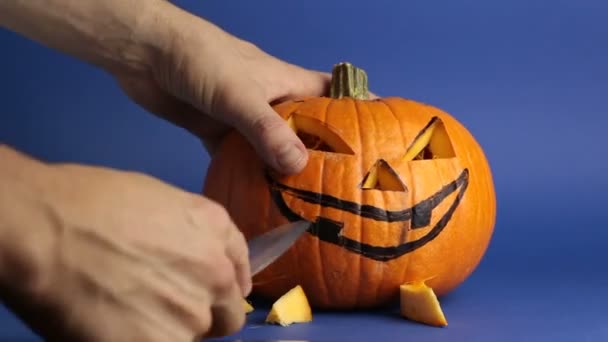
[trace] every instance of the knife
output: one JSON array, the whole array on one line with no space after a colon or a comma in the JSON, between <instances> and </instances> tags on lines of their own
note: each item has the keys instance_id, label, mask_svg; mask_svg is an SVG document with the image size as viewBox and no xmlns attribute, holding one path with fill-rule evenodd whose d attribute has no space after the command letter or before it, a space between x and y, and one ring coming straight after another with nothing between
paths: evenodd
<instances>
[{"instance_id":1,"label":"knife","mask_svg":"<svg viewBox=\"0 0 608 342\"><path fill-rule=\"evenodd\" d=\"M271 230L252 239L248 242L250 266L251 266L251 276L254 276L275 260L291 247L302 234L310 227L311 223L307 221L301 220L280 226Z\"/></svg>"}]
</instances>

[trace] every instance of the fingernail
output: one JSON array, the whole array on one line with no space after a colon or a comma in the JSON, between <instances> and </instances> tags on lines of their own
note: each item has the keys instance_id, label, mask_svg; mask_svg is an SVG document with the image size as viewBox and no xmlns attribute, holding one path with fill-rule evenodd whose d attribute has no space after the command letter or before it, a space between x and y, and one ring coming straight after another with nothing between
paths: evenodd
<instances>
[{"instance_id":1,"label":"fingernail","mask_svg":"<svg viewBox=\"0 0 608 342\"><path fill-rule=\"evenodd\" d=\"M301 148L296 144L287 144L282 146L278 152L277 157L277 162L281 172L290 173L298 172L303 166L306 160L306 156L305 149Z\"/></svg>"}]
</instances>

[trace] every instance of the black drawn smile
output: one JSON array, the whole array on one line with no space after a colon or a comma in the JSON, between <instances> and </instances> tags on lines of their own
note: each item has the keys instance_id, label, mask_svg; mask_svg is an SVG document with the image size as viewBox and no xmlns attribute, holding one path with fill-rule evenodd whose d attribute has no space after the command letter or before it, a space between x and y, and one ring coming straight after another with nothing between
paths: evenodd
<instances>
[{"instance_id":1,"label":"black drawn smile","mask_svg":"<svg viewBox=\"0 0 608 342\"><path fill-rule=\"evenodd\" d=\"M308 232L323 241L337 245L368 258L380 261L387 261L398 258L423 246L438 236L448 224L459 204L469 184L469 169L464 169L460 175L454 180L442 187L439 191L410 208L394 211L387 210L370 205L365 205L341 199L325 194L293 188L275 181L270 175L266 174L272 198L280 211L290 222L304 219L289 208L282 194L287 194L309 203L337 209L369 219L388 222L405 222L409 220L411 229L418 229L428 227L431 223L432 211L446 198L451 194L458 191L455 200L444 214L427 234L415 240L392 246L375 246L350 239L341 234L345 223L318 216ZM402 229L407 229L405 224Z\"/></svg>"}]
</instances>

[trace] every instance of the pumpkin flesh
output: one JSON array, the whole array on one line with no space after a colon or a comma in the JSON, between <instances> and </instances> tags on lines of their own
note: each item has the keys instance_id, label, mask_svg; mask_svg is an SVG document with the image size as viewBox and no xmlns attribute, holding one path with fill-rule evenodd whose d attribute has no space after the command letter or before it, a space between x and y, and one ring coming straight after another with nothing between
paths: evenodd
<instances>
[{"instance_id":1,"label":"pumpkin flesh","mask_svg":"<svg viewBox=\"0 0 608 342\"><path fill-rule=\"evenodd\" d=\"M400 285L400 312L403 317L417 322L433 326L441 327L449 325L448 324L439 302L433 290L422 281Z\"/></svg>"},{"instance_id":2,"label":"pumpkin flesh","mask_svg":"<svg viewBox=\"0 0 608 342\"><path fill-rule=\"evenodd\" d=\"M278 324L282 326L287 326L296 323L303 323L312 321L312 312L306 296L301 286L298 285L286 293L273 303L271 310L267 316L265 322L270 323Z\"/></svg>"}]
</instances>

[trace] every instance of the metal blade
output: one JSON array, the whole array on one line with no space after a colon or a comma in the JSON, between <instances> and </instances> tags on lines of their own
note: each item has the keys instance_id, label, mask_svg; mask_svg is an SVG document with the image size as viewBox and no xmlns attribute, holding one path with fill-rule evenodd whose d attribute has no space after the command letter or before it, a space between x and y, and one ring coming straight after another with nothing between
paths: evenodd
<instances>
[{"instance_id":1,"label":"metal blade","mask_svg":"<svg viewBox=\"0 0 608 342\"><path fill-rule=\"evenodd\" d=\"M283 225L252 239L248 242L250 266L251 266L251 275L253 276L262 270L275 260L291 247L295 242L310 226L310 222L301 220Z\"/></svg>"}]
</instances>

